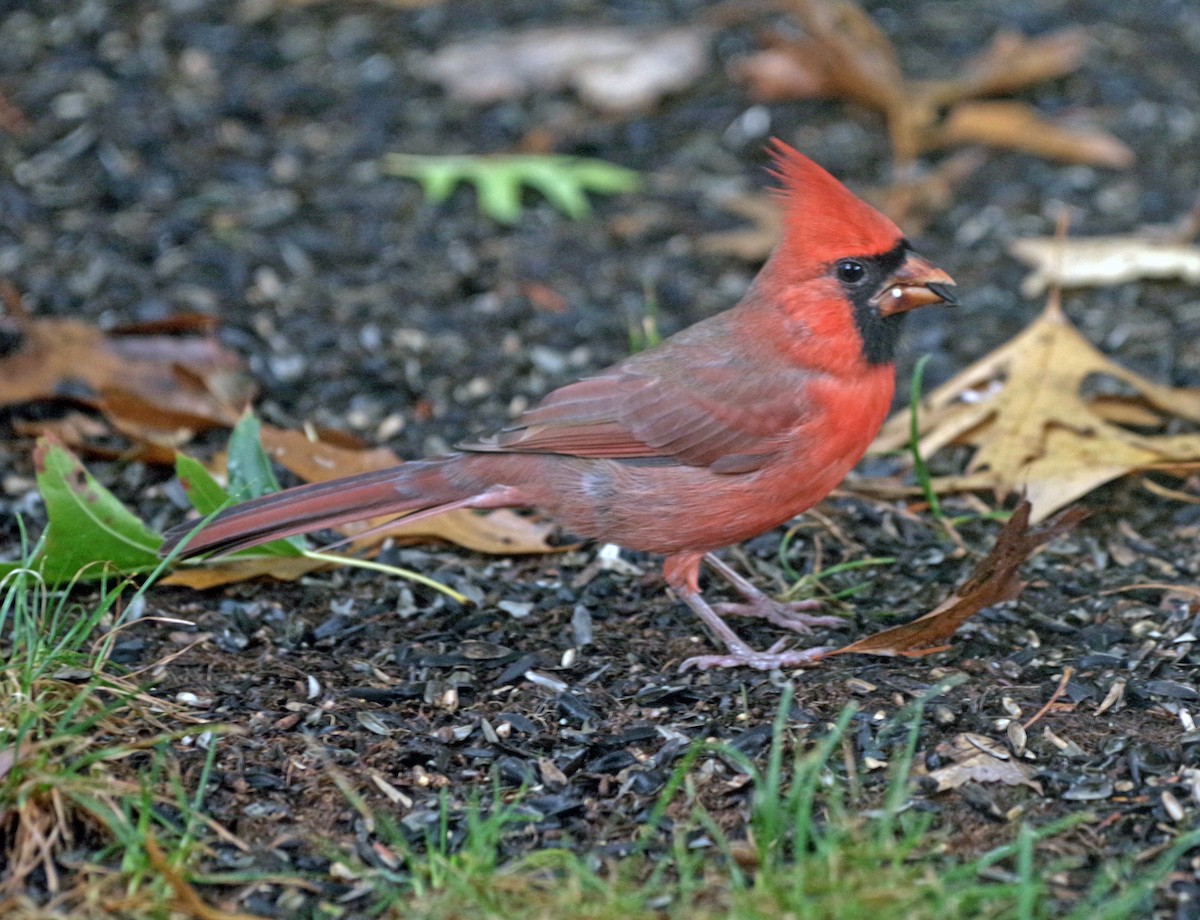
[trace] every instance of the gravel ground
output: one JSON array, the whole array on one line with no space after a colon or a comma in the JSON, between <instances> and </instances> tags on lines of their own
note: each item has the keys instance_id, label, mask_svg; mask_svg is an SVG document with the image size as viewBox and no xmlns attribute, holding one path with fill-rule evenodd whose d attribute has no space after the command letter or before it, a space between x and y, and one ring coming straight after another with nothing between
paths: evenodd
<instances>
[{"instance_id":1,"label":"gravel ground","mask_svg":"<svg viewBox=\"0 0 1200 920\"><path fill-rule=\"evenodd\" d=\"M423 59L450 39L538 24L670 25L714 15L706 3L459 2L408 11L374 3L80 2L69 7L47 0L0 7L0 93L29 120L27 131L0 130L0 270L37 314L85 317L107 325L195 310L221 317L225 342L245 355L262 387L261 414L281 426L311 422L387 442L403 456L434 454L467 434L494 429L538 395L628 353L630 324L652 295L664 335L734 303L755 267L698 250L698 237L739 223L718 203L722 192L762 186L765 138L778 134L861 189L884 179L887 149L877 117L836 102L799 102L754 108L723 68L755 47L769 13L718 29L710 72L648 114L600 117L566 90L481 106L451 100L421 76ZM448 785L457 809L466 790L535 783L538 820L523 847L570 841L614 853L627 846L690 737L711 735L759 754L780 692L778 676L743 672L677 675L677 662L709 645L689 615L665 595L652 558L627 556L647 574L597 570L591 548L545 558L494 558L429 546L392 551L398 561L458 584L484 601L471 611L380 577L334 573L287 585L245 584L211 593L156 589L151 607L197 624L176 634L146 625L117 649L120 662L142 665L202 633L211 639L171 663L155 692L195 692L213 716L251 729L226 743L208 800L219 820L254 844L256 868L322 867L313 828L341 845L370 840L320 765L337 764L377 806L387 802L363 777L374 768L413 798L404 826L419 829ZM895 714L910 699L950 673L968 678L939 699L921 734L922 757L936 768L938 744L965 730L1004 740L1006 720L1028 718L1050 698L1065 665L1076 671L1061 703L1030 729L1028 764L1041 789L973 784L919 801L959 830L951 845L966 853L1012 838L1014 819L1041 823L1086 806L1104 819L1058 841L1075 863L1064 897L1102 856L1146 852L1200 818L1195 790L1200 743L1186 710L1196 707L1197 594L1132 585L1195 582L1198 506L1165 502L1130 479L1088 497L1092 518L1029 565L1027 594L969 623L948 653L911 662L843 658L797 676L796 731L815 730L852 700L860 706L853 735L868 791L884 780L865 766L903 743ZM1079 233L1119 232L1176 218L1194 204L1200 178L1200 9L1192 2L919 2L908 10L868 4L914 74L935 77L1006 27L1035 33L1084 24L1096 40L1080 72L1023 94L1047 113L1084 110L1138 153L1128 172L1058 165L1017 154L995 153L916 242L958 281L966 299L956 315L927 310L913 317L900 379L918 354L934 353L927 379L940 381L1021 329L1041 307L1018 294L1023 270L1004 253L1013 236L1049 232L1065 204ZM870 581L846 606L851 636L875 630L882 612L906 617L934 607L989 546L998 525L975 520L962 528L966 553L956 553L933 523L900 507L848 496L829 500L794 540L791 566L891 555L897 563L835 579L835 588ZM423 203L418 185L382 175L377 161L385 152L470 153L544 147L611 160L646 175L643 192L595 200L595 216L573 223L536 197L511 229L480 217L467 190L439 206ZM1141 373L1174 386L1200 386L1200 308L1194 287L1164 281L1069 295L1065 308L1092 341ZM56 410L37 405L1 417L0 549L15 547L15 512L39 514L29 490L29 443L12 437L13 419ZM100 476L155 523L178 520L158 470L112 462L95 466ZM1189 916L1200 886L1184 865L1158 899L1161 916ZM779 532L744 548L760 584L779 578ZM265 885L244 906L271 916L281 910ZM736 826L744 798L713 799ZM771 628L747 628L753 643L770 645ZM195 777L201 755L182 752L186 776ZM320 682L318 699L306 699L305 676ZM1116 685L1122 699L1096 715Z\"/></svg>"}]
</instances>

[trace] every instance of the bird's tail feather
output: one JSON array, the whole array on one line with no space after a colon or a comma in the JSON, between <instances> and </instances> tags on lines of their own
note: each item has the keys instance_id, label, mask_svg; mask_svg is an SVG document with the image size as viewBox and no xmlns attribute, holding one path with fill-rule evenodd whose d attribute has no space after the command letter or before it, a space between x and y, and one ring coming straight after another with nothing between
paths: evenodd
<instances>
[{"instance_id":1,"label":"bird's tail feather","mask_svg":"<svg viewBox=\"0 0 1200 920\"><path fill-rule=\"evenodd\" d=\"M193 536L198 522L189 522L167 531L160 555L167 555L190 536L179 556L183 558L211 552L225 554L275 540L351 522L385 515L416 511L441 511L443 506L460 506L474 494L450 481L445 474L448 465L456 462L454 458L406 463L399 466L323 482L302 485L260 497L222 511Z\"/></svg>"}]
</instances>

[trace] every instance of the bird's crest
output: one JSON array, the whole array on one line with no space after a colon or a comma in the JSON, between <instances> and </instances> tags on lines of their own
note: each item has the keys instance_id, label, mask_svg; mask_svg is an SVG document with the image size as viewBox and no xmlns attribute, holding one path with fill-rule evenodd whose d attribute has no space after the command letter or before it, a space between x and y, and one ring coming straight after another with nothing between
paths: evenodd
<instances>
[{"instance_id":1,"label":"bird's crest","mask_svg":"<svg viewBox=\"0 0 1200 920\"><path fill-rule=\"evenodd\" d=\"M875 255L891 251L904 236L895 223L856 196L822 167L778 139L772 139L770 150L774 163L771 171L783 184L776 192L784 201L784 238L789 250L820 262L829 262L843 257Z\"/></svg>"}]
</instances>

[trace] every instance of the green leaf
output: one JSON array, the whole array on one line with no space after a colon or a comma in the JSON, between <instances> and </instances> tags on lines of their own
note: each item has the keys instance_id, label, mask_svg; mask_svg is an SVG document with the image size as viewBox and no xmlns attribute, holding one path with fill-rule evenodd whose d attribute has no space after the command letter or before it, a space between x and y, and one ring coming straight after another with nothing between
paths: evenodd
<instances>
[{"instance_id":1,"label":"green leaf","mask_svg":"<svg viewBox=\"0 0 1200 920\"><path fill-rule=\"evenodd\" d=\"M452 164L429 164L426 171L416 177L420 182L427 198L436 203L442 202L449 198L461 180L457 170Z\"/></svg>"},{"instance_id":2,"label":"green leaf","mask_svg":"<svg viewBox=\"0 0 1200 920\"><path fill-rule=\"evenodd\" d=\"M231 497L199 461L180 453L176 455L175 471L193 508L205 517L232 503Z\"/></svg>"},{"instance_id":3,"label":"green leaf","mask_svg":"<svg viewBox=\"0 0 1200 920\"><path fill-rule=\"evenodd\" d=\"M450 156L423 156L395 153L386 156L383 162L384 172L418 181L428 199L434 202L444 201L461 182L475 185L480 210L499 223L513 224L520 218L522 190L528 187L536 190L561 212L573 219L581 219L591 213L587 193L612 194L635 190L640 182L638 173L601 160L558 155Z\"/></svg>"},{"instance_id":4,"label":"green leaf","mask_svg":"<svg viewBox=\"0 0 1200 920\"><path fill-rule=\"evenodd\" d=\"M176 459L176 472L193 507L203 516L208 516L234 503L233 499L228 493L197 460L179 453ZM275 557L294 557L303 555L308 545L301 537L294 537L287 540L278 540L228 555L229 559ZM239 445L239 449L251 453L244 445ZM253 429L259 429L256 421Z\"/></svg>"},{"instance_id":5,"label":"green leaf","mask_svg":"<svg viewBox=\"0 0 1200 920\"><path fill-rule=\"evenodd\" d=\"M0 579L18 569L29 568L40 571L48 583L56 584L74 580L93 581L117 571L125 575L153 572L162 563L157 554L164 538L148 527L88 472L76 456L56 440L41 438L34 453L38 489L44 501L48 522L38 551L30 561L0 563ZM279 488L259 439L260 425L256 418L248 415L240 421L229 443L229 467L239 469L237 485L247 496L256 497ZM179 454L175 468L193 506L205 516L231 504L231 497L197 460ZM307 543L298 536L231 554L230 558L294 557L306 555Z\"/></svg>"},{"instance_id":6,"label":"green leaf","mask_svg":"<svg viewBox=\"0 0 1200 920\"><path fill-rule=\"evenodd\" d=\"M280 485L274 473L270 460L261 445L261 425L256 416L247 411L238 422L231 434L227 447L228 490L222 487L198 461L183 455L177 455L176 471L194 508L202 515L209 515L231 504L280 491ZM230 554L229 559L303 556L308 549L308 543L303 537L297 536L271 542Z\"/></svg>"},{"instance_id":7,"label":"green leaf","mask_svg":"<svg viewBox=\"0 0 1200 920\"><path fill-rule=\"evenodd\" d=\"M584 191L583 174L577 171L572 174L566 174L554 164L545 164L529 171L525 178L526 184L536 189L563 213L574 219L580 219L590 213L590 206Z\"/></svg>"},{"instance_id":8,"label":"green leaf","mask_svg":"<svg viewBox=\"0 0 1200 920\"><path fill-rule=\"evenodd\" d=\"M257 417L250 413L245 413L233 429L227 448L228 493L234 500L239 502L280 491L281 487L273 471L270 461L261 445L261 425Z\"/></svg>"},{"instance_id":9,"label":"green leaf","mask_svg":"<svg viewBox=\"0 0 1200 920\"><path fill-rule=\"evenodd\" d=\"M521 211L521 182L509 173L497 172L479 172L470 179L476 186L479 208L486 214L498 222L506 224L513 224L519 219Z\"/></svg>"},{"instance_id":10,"label":"green leaf","mask_svg":"<svg viewBox=\"0 0 1200 920\"><path fill-rule=\"evenodd\" d=\"M74 454L59 443L43 437L38 442L34 455L38 487L45 504L48 520L41 553L36 562L48 582L57 583L80 577L85 580L100 579L110 567L128 574L151 571L159 565L157 553L163 537L148 528L116 498L87 472Z\"/></svg>"}]
</instances>

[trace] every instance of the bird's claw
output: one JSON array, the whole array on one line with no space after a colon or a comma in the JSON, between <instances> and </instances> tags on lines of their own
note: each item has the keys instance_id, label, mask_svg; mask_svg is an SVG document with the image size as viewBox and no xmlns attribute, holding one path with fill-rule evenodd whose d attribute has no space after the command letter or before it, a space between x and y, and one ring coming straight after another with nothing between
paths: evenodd
<instances>
[{"instance_id":1,"label":"bird's claw","mask_svg":"<svg viewBox=\"0 0 1200 920\"><path fill-rule=\"evenodd\" d=\"M811 634L815 628L844 628L847 624L843 618L835 616L814 616L802 612L820 608L820 602L815 600L806 600L790 602L781 602L763 595L747 602L737 603L720 603L711 605L720 616L747 616L761 618L774 625L802 635Z\"/></svg>"},{"instance_id":2,"label":"bird's claw","mask_svg":"<svg viewBox=\"0 0 1200 920\"><path fill-rule=\"evenodd\" d=\"M724 655L706 655L687 658L679 667L680 672L693 668L704 670L719 668L748 667L764 671L804 667L814 663L830 651L833 647L814 647L784 651L780 650L783 643L782 639L765 652L757 652L752 649L736 650Z\"/></svg>"}]
</instances>

